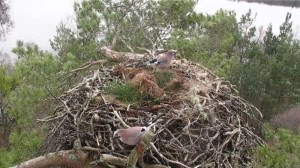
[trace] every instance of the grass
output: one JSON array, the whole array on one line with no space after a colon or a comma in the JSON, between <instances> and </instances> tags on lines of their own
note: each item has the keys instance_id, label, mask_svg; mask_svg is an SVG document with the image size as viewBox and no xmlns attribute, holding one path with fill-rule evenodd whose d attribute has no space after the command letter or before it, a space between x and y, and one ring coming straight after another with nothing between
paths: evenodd
<instances>
[{"instance_id":1,"label":"grass","mask_svg":"<svg viewBox=\"0 0 300 168\"><path fill-rule=\"evenodd\" d=\"M109 83L107 88L106 91L107 92L112 95L116 97L119 100L123 102L128 104L132 104L137 102L140 100L140 96L141 96L139 92L132 84L127 82L123 83L119 82L113 82Z\"/></svg>"},{"instance_id":2,"label":"grass","mask_svg":"<svg viewBox=\"0 0 300 168\"><path fill-rule=\"evenodd\" d=\"M171 72L167 71L155 71L154 74L155 77L157 82L158 86L162 88L165 86L166 86L167 82L168 84L174 76L175 75Z\"/></svg>"}]
</instances>

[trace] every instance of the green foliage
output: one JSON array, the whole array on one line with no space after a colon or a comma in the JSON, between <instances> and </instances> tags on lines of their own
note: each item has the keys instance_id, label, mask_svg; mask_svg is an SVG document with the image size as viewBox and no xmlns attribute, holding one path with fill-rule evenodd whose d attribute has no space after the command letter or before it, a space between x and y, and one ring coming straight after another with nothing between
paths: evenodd
<instances>
[{"instance_id":1,"label":"green foliage","mask_svg":"<svg viewBox=\"0 0 300 168\"><path fill-rule=\"evenodd\" d=\"M154 74L156 80L159 87L163 88L167 83L169 83L174 76L175 75L171 72L167 71L155 71Z\"/></svg>"},{"instance_id":2,"label":"green foliage","mask_svg":"<svg viewBox=\"0 0 300 168\"><path fill-rule=\"evenodd\" d=\"M239 88L241 95L248 100L256 105L264 114L265 119L269 119L276 111L280 111L286 107L296 104L298 100L300 81L300 69L298 68L300 65L300 45L299 41L294 39L291 27L292 25L291 20L291 15L287 14L285 22L280 26L280 35L274 35L272 31L272 26L269 26L263 42L259 43L251 40L244 53L243 60L240 64L234 66L230 78Z\"/></svg>"},{"instance_id":3,"label":"green foliage","mask_svg":"<svg viewBox=\"0 0 300 168\"><path fill-rule=\"evenodd\" d=\"M8 67L4 65L0 65L0 95L1 95L0 98L3 97L4 97L9 94L9 93L18 83L18 79L13 75L8 73L7 68Z\"/></svg>"},{"instance_id":4,"label":"green foliage","mask_svg":"<svg viewBox=\"0 0 300 168\"><path fill-rule=\"evenodd\" d=\"M36 127L35 120L37 116L41 117L47 114L52 108L47 107L43 104L45 99L50 96L45 87L51 88L53 94L57 94L59 82L57 74L58 70L58 65L57 61L50 53L39 50L37 45L26 45L21 41L19 41L16 48L13 51L20 57L15 63L14 69L11 74L7 74L6 79L12 78L17 79L17 85L4 96L5 104L10 107L5 110L9 115L14 118L16 122L14 128L15 128L10 137L10 142L11 146L9 150L0 152L1 156L4 155L0 159L0 167L9 165L11 166L20 162L28 159L36 155L38 149L41 143L42 137L44 137L43 133L40 129Z\"/></svg>"},{"instance_id":5,"label":"green foliage","mask_svg":"<svg viewBox=\"0 0 300 168\"><path fill-rule=\"evenodd\" d=\"M61 66L63 66L63 70L67 70L72 67L77 67L82 63L87 61L91 59L95 59L99 57L97 53L97 42L94 38L83 36L77 35L77 33L66 25L62 23L61 24L57 26L57 34L51 41L50 39L50 43L53 49L58 52L59 62Z\"/></svg>"},{"instance_id":6,"label":"green foliage","mask_svg":"<svg viewBox=\"0 0 300 168\"><path fill-rule=\"evenodd\" d=\"M265 167L280 168L284 167L289 168L299 167L300 165L300 133L293 133L290 131L282 129L279 129L277 132L267 125L266 125L264 129L265 135L266 140L268 144L266 146L258 147L254 153L255 158L254 165L256 167Z\"/></svg>"},{"instance_id":7,"label":"green foliage","mask_svg":"<svg viewBox=\"0 0 300 168\"><path fill-rule=\"evenodd\" d=\"M22 132L14 131L10 136L10 142L12 146L9 150L0 149L0 167L8 167L13 166L16 164L29 159L35 155L39 148L41 144L41 139L39 138L40 136L37 131L33 129L32 131L26 132Z\"/></svg>"},{"instance_id":8,"label":"green foliage","mask_svg":"<svg viewBox=\"0 0 300 168\"><path fill-rule=\"evenodd\" d=\"M12 21L10 16L9 14L10 10L9 1L5 0L1 0L0 3L0 40L1 40L6 37L4 36L10 31L13 26L13 21Z\"/></svg>"},{"instance_id":9,"label":"green foliage","mask_svg":"<svg viewBox=\"0 0 300 168\"><path fill-rule=\"evenodd\" d=\"M140 1L116 1L106 0L102 1L92 0L85 0L80 3L75 3L76 23L78 30L78 39L86 41L97 41L101 46L111 44L113 37L118 36L118 41L115 47L118 50L126 51L140 47L151 49L155 47L160 47L165 46L173 27L177 27L181 29L189 29L189 25L186 24L192 21L185 16L193 16L195 13L193 9L196 3L192 0L181 1L165 0L157 1L151 0L146 2Z\"/></svg>"},{"instance_id":10,"label":"green foliage","mask_svg":"<svg viewBox=\"0 0 300 168\"><path fill-rule=\"evenodd\" d=\"M67 53L65 56L66 60L62 63L63 62L59 62L63 64L62 66L62 70L66 72L69 72L74 69L78 67L79 66L81 61L74 55L71 53Z\"/></svg>"},{"instance_id":11,"label":"green foliage","mask_svg":"<svg viewBox=\"0 0 300 168\"><path fill-rule=\"evenodd\" d=\"M183 29L176 29L172 32L172 36L170 42L170 46L179 49L182 56L193 61L199 62L203 64L214 71L219 75L223 77L228 77L231 66L238 63L237 61L238 49L236 46L238 45L240 35L239 26L237 22L235 13L231 11L221 10L218 10L215 15L210 15L194 14L190 17L186 18L191 20L190 23L193 28L188 29L188 31Z\"/></svg>"},{"instance_id":12,"label":"green foliage","mask_svg":"<svg viewBox=\"0 0 300 168\"><path fill-rule=\"evenodd\" d=\"M112 82L110 83L109 83L107 88L106 91L110 94L114 96L118 99L125 103L131 104L136 103L140 100L141 95L137 89L130 83L126 82L125 83L117 82Z\"/></svg>"},{"instance_id":13,"label":"green foliage","mask_svg":"<svg viewBox=\"0 0 300 168\"><path fill-rule=\"evenodd\" d=\"M38 50L38 47L25 46L23 43L13 50L20 58L15 64L14 70L12 74L20 79L19 84L6 98L7 103L10 105L10 109L8 109L8 113L15 118L18 124L23 126L24 128L29 127L34 123L33 119L35 115L37 109L38 103L41 103L41 100L45 99L49 94L45 88L45 86L51 86L51 89L57 85L55 74L58 70L57 63L53 56L49 53L42 51ZM46 112L47 110L38 112L40 113Z\"/></svg>"}]
</instances>

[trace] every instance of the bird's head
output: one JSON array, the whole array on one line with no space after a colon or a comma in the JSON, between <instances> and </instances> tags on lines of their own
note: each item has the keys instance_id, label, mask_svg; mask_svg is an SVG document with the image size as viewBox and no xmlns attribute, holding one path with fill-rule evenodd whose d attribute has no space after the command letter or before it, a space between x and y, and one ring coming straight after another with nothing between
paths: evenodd
<instances>
[{"instance_id":1,"label":"bird's head","mask_svg":"<svg viewBox=\"0 0 300 168\"><path fill-rule=\"evenodd\" d=\"M171 49L172 50L168 50L166 53L166 55L170 56L171 57L175 57L177 52L177 50Z\"/></svg>"},{"instance_id":2,"label":"bird's head","mask_svg":"<svg viewBox=\"0 0 300 168\"><path fill-rule=\"evenodd\" d=\"M115 131L113 135L113 138L119 138L120 136L120 134L119 136L120 132L124 131L124 129L119 129Z\"/></svg>"}]
</instances>

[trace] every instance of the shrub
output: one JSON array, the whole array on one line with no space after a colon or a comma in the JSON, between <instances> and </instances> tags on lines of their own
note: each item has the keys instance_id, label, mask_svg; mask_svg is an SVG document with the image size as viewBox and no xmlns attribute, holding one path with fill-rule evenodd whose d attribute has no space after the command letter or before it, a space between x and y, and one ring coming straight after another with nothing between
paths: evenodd
<instances>
[{"instance_id":1,"label":"shrub","mask_svg":"<svg viewBox=\"0 0 300 168\"><path fill-rule=\"evenodd\" d=\"M271 118L270 122L271 126L272 126L277 129L280 128L288 129L295 132L299 129L300 125L300 106L296 107L294 107L282 113L276 115Z\"/></svg>"},{"instance_id":2,"label":"shrub","mask_svg":"<svg viewBox=\"0 0 300 168\"><path fill-rule=\"evenodd\" d=\"M0 167L9 167L36 156L39 148L41 144L41 139L38 134L39 133L35 130L31 130L33 131L24 133L26 132L19 133L18 131L14 131L10 136L10 142L13 146L9 149L8 150L2 149L0 149Z\"/></svg>"},{"instance_id":3,"label":"shrub","mask_svg":"<svg viewBox=\"0 0 300 168\"><path fill-rule=\"evenodd\" d=\"M282 129L278 129L277 131L266 125L264 128L265 140L266 138L267 145L259 147L258 147L254 153L254 163L253 167L262 167L283 168L281 167L289 168L300 167L300 133L294 133L288 130Z\"/></svg>"},{"instance_id":4,"label":"shrub","mask_svg":"<svg viewBox=\"0 0 300 168\"><path fill-rule=\"evenodd\" d=\"M162 88L165 86L166 86L167 82L168 84L174 76L174 74L172 72L168 71L155 71L154 74L155 77L157 82L158 86Z\"/></svg>"}]
</instances>

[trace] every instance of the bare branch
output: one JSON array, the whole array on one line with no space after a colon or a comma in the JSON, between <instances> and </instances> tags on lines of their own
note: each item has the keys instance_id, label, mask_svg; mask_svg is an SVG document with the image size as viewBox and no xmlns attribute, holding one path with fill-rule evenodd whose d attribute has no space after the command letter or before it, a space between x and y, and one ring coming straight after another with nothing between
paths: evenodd
<instances>
[{"instance_id":1,"label":"bare branch","mask_svg":"<svg viewBox=\"0 0 300 168\"><path fill-rule=\"evenodd\" d=\"M67 151L61 151L53 153L50 153L46 155L38 157L22 163L16 166L12 167L13 168L45 168L61 166L76 168L80 168L84 167L87 168L91 168L95 167L91 165L87 162L88 158L88 153L80 150L71 150Z\"/></svg>"},{"instance_id":2,"label":"bare branch","mask_svg":"<svg viewBox=\"0 0 300 168\"><path fill-rule=\"evenodd\" d=\"M177 161L171 160L167 158L158 151L158 150L152 142L151 143L150 142L151 146L158 155L166 161L170 163L171 163L182 166L182 167L189 168L189 167Z\"/></svg>"}]
</instances>

